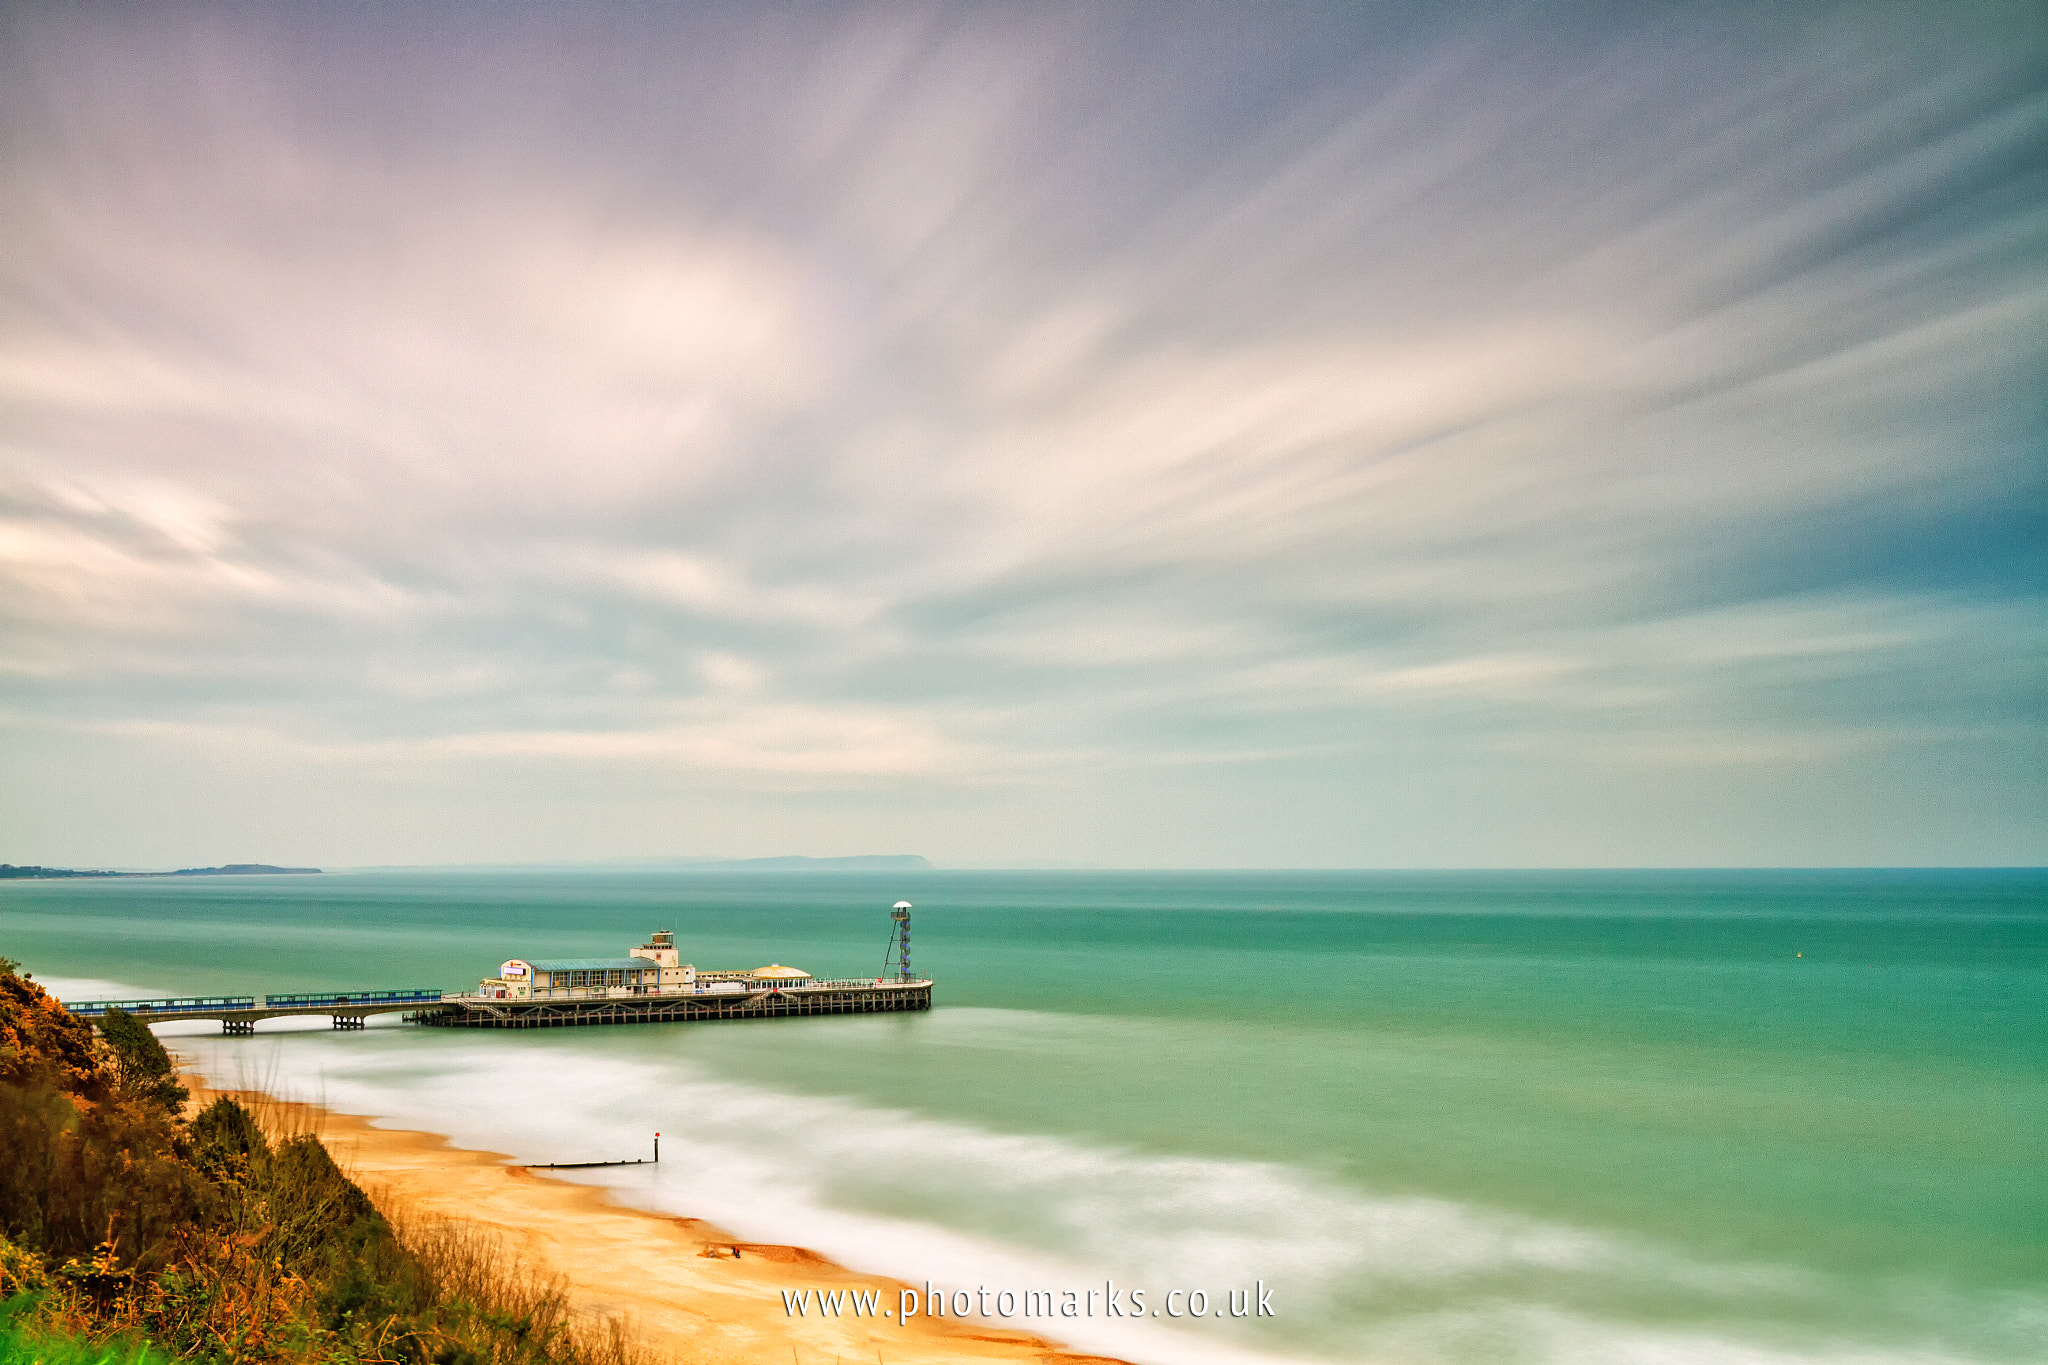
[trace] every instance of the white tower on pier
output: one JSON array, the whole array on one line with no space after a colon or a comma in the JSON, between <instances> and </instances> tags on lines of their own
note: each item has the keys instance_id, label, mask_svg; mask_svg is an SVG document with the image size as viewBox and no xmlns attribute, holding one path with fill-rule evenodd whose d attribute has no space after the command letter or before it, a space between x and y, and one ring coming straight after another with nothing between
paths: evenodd
<instances>
[{"instance_id":1,"label":"white tower on pier","mask_svg":"<svg viewBox=\"0 0 2048 1365\"><path fill-rule=\"evenodd\" d=\"M911 945L910 912L913 907L909 901L898 901L893 908L891 917L897 926L894 947L899 970L898 980L906 982L914 979L911 964Z\"/></svg>"}]
</instances>

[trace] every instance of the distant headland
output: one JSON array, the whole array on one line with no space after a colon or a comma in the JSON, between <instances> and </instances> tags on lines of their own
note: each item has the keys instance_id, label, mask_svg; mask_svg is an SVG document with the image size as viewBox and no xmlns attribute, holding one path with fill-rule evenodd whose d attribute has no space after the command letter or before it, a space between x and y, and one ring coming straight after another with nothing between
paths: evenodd
<instances>
[{"instance_id":1,"label":"distant headland","mask_svg":"<svg viewBox=\"0 0 2048 1365\"><path fill-rule=\"evenodd\" d=\"M0 879L42 879L88 877L134 877L317 874L323 871L319 868L289 867L250 863L198 868L188 868L162 872L124 872L108 870L86 870L16 865L0 863Z\"/></svg>"}]
</instances>

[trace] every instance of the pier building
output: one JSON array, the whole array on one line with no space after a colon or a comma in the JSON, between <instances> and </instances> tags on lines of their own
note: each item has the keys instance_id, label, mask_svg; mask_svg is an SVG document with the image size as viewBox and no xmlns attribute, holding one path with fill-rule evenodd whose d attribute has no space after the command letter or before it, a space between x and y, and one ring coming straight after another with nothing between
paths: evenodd
<instances>
[{"instance_id":1,"label":"pier building","mask_svg":"<svg viewBox=\"0 0 2048 1365\"><path fill-rule=\"evenodd\" d=\"M477 994L479 998L499 1000L575 1000L622 998L662 991L690 991L698 984L694 966L681 962L670 931L655 931L648 941L622 958L557 959L510 959L502 964L498 976L480 981Z\"/></svg>"},{"instance_id":2,"label":"pier building","mask_svg":"<svg viewBox=\"0 0 2048 1365\"><path fill-rule=\"evenodd\" d=\"M820 980L801 968L776 962L757 968L701 970L681 960L672 932L663 930L623 959L507 959L496 977L483 979L475 993L443 995L438 1008L417 1010L407 1016L413 1022L444 1027L540 1027L922 1010L930 1009L931 980L912 976L903 960L895 977ZM893 915L898 927L907 919L907 904Z\"/></svg>"}]
</instances>

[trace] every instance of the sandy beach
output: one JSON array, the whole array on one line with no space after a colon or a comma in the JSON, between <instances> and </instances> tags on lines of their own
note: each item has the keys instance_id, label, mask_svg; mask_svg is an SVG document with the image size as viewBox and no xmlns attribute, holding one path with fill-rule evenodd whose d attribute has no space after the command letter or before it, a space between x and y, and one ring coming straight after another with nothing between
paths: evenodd
<instances>
[{"instance_id":1,"label":"sandy beach","mask_svg":"<svg viewBox=\"0 0 2048 1365\"><path fill-rule=\"evenodd\" d=\"M515 1165L504 1154L460 1149L436 1134L374 1127L369 1118L250 1095L291 1115L293 1124L318 1132L336 1160L382 1208L406 1217L468 1221L502 1237L536 1267L565 1279L572 1306L591 1317L624 1319L631 1333L665 1359L701 1365L757 1365L789 1359L793 1365L922 1365L961 1361L1028 1361L1048 1365L1125 1365L1111 1358L1067 1352L1046 1338L956 1319L832 1316L791 1317L784 1308L784 1291L877 1291L881 1308L895 1308L901 1282L847 1269L802 1247L744 1242L711 1223L621 1207L602 1189L578 1185ZM188 1072L195 1099L219 1092Z\"/></svg>"}]
</instances>

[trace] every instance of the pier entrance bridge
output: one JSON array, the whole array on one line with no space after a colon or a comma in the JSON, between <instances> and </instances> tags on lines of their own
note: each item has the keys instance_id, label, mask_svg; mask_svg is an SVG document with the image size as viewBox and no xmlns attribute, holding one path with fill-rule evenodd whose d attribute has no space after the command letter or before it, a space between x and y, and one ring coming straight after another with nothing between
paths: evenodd
<instances>
[{"instance_id":1,"label":"pier entrance bridge","mask_svg":"<svg viewBox=\"0 0 2048 1365\"><path fill-rule=\"evenodd\" d=\"M239 996L187 997L152 1000L65 1002L65 1008L81 1018L99 1019L110 1009L121 1009L150 1025L180 1019L220 1019L224 1034L253 1034L256 1023L266 1019L312 1015L329 1015L336 1030L361 1029L369 1015L416 1010L441 1003L445 993L437 988Z\"/></svg>"}]
</instances>

